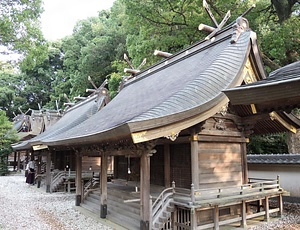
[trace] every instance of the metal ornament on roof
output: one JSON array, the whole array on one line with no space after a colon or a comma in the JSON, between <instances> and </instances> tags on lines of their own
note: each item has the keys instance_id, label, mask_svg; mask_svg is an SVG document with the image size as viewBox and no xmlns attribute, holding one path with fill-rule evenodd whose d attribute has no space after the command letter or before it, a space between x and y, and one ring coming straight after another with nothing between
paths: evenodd
<instances>
[{"instance_id":1,"label":"metal ornament on roof","mask_svg":"<svg viewBox=\"0 0 300 230\"><path fill-rule=\"evenodd\" d=\"M164 137L166 138L172 140L170 141L175 141L179 135L180 131L176 133L174 132L173 132L169 135Z\"/></svg>"}]
</instances>

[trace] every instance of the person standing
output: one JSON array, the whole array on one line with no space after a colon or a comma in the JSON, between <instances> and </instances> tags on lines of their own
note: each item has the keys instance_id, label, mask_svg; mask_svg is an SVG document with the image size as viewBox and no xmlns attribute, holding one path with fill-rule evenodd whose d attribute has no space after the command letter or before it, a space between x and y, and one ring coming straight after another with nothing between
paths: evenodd
<instances>
[{"instance_id":1,"label":"person standing","mask_svg":"<svg viewBox=\"0 0 300 230\"><path fill-rule=\"evenodd\" d=\"M26 183L33 185L34 184L35 174L35 166L34 161L30 160L28 163L27 167L28 171L28 174L26 179Z\"/></svg>"}]
</instances>

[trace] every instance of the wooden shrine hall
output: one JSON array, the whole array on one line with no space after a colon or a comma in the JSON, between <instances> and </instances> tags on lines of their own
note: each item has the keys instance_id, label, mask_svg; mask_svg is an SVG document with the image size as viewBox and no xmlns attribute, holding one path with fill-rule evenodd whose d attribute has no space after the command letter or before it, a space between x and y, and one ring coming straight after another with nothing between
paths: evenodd
<instances>
[{"instance_id":1,"label":"wooden shrine hall","mask_svg":"<svg viewBox=\"0 0 300 230\"><path fill-rule=\"evenodd\" d=\"M100 185L96 194L94 189L89 193L100 196L95 201L93 208L101 217L112 220L129 229L219 229L219 226L236 223L240 226L246 228L248 219L261 216L268 221L272 213L282 214L282 195L286 192L280 187L279 178L248 178L246 146L250 135L284 132L293 132L300 127L300 122L289 112L300 105L299 84L299 62L275 72L268 77L265 72L257 44L256 35L249 27L248 22L245 18L241 17L222 29L220 25L215 29L206 27L211 33L208 37L142 71L132 71L117 96L101 109L83 121L52 135L46 135L37 142L51 153L59 153L68 150L76 157L76 206L83 205L90 194L83 192L81 181L83 156L94 156L101 157ZM107 182L107 158L114 156L114 183ZM277 203L276 207L269 205L269 199L275 199ZM115 190L118 190L118 199L110 198ZM38 143L30 142L30 147Z\"/></svg>"},{"instance_id":2,"label":"wooden shrine hall","mask_svg":"<svg viewBox=\"0 0 300 230\"><path fill-rule=\"evenodd\" d=\"M60 152L49 150L48 146L42 144L42 140L57 135L70 129L86 120L98 111L110 101L108 91L104 86L106 85L106 80L99 88L91 89L91 95L85 98L81 97L77 103L67 103L67 108L62 117L56 123L49 127L43 132L33 138L12 145L13 150L18 153L25 151L31 155L32 160L37 160L37 174L41 177L45 178L46 192L52 192L57 189L58 186L63 185L64 180L67 179L64 170L72 170L72 177L75 171L76 163L75 156L72 149L67 148ZM96 158L91 158L85 157L83 171L88 172L90 167L93 169L93 173L99 173L100 169L100 157ZM37 178L38 182L40 182L41 178ZM52 180L56 177L56 182ZM42 174L43 170L47 173ZM56 173L51 171L56 170ZM43 165L45 169L42 170Z\"/></svg>"}]
</instances>

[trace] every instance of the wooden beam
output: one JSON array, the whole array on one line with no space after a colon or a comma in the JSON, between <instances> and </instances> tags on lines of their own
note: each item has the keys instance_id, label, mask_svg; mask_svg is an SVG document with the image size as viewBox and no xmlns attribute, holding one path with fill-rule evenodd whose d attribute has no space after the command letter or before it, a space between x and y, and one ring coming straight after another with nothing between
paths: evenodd
<instances>
[{"instance_id":1,"label":"wooden beam","mask_svg":"<svg viewBox=\"0 0 300 230\"><path fill-rule=\"evenodd\" d=\"M127 73L133 74L134 75L140 72L140 70L136 69L134 69L124 68L124 72Z\"/></svg>"},{"instance_id":2,"label":"wooden beam","mask_svg":"<svg viewBox=\"0 0 300 230\"><path fill-rule=\"evenodd\" d=\"M146 151L144 151L141 156L140 161L140 186L141 192L140 190L141 210L141 216L140 229L143 230L150 230L150 225L151 215L150 208L153 209L150 206L150 157Z\"/></svg>"},{"instance_id":3,"label":"wooden beam","mask_svg":"<svg viewBox=\"0 0 300 230\"><path fill-rule=\"evenodd\" d=\"M51 152L49 151L47 155L46 162L46 192L49 193L51 192Z\"/></svg>"},{"instance_id":4,"label":"wooden beam","mask_svg":"<svg viewBox=\"0 0 300 230\"><path fill-rule=\"evenodd\" d=\"M214 27L209 26L201 23L198 27L198 28L200 31L204 30L202 31L210 32L210 33L214 31L216 28Z\"/></svg>"},{"instance_id":5,"label":"wooden beam","mask_svg":"<svg viewBox=\"0 0 300 230\"><path fill-rule=\"evenodd\" d=\"M78 97L74 97L74 100L84 100L88 97L84 97L76 96Z\"/></svg>"},{"instance_id":6,"label":"wooden beam","mask_svg":"<svg viewBox=\"0 0 300 230\"><path fill-rule=\"evenodd\" d=\"M170 171L171 170L170 167L170 145L168 144L164 144L164 175L165 187L167 188L171 186Z\"/></svg>"},{"instance_id":7,"label":"wooden beam","mask_svg":"<svg viewBox=\"0 0 300 230\"><path fill-rule=\"evenodd\" d=\"M167 58L173 55L170 53L157 50L155 50L154 53L155 56L159 56L162 57Z\"/></svg>"},{"instance_id":8,"label":"wooden beam","mask_svg":"<svg viewBox=\"0 0 300 230\"><path fill-rule=\"evenodd\" d=\"M80 154L76 154L76 199L75 204L76 206L80 206L80 204L83 198L82 190L82 158Z\"/></svg>"},{"instance_id":9,"label":"wooden beam","mask_svg":"<svg viewBox=\"0 0 300 230\"><path fill-rule=\"evenodd\" d=\"M206 0L203 0L203 6L208 14L210 18L217 28L219 26L213 14L210 9L208 4L207 4Z\"/></svg>"},{"instance_id":10,"label":"wooden beam","mask_svg":"<svg viewBox=\"0 0 300 230\"><path fill-rule=\"evenodd\" d=\"M101 177L100 181L101 185L101 192L100 209L100 217L102 218L106 218L107 212L107 169L108 163L107 165L108 159L106 154L102 154L101 159Z\"/></svg>"}]
</instances>

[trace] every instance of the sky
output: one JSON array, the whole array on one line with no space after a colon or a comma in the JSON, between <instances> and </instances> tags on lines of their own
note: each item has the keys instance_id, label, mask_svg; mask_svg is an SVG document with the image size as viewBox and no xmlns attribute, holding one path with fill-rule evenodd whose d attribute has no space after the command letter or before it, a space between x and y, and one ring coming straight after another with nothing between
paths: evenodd
<instances>
[{"instance_id":1,"label":"sky","mask_svg":"<svg viewBox=\"0 0 300 230\"><path fill-rule=\"evenodd\" d=\"M73 29L77 21L89 18L87 17L97 16L99 11L103 10L108 9L113 5L114 0L43 0L44 4L43 7L44 11L41 17L42 31L46 40L56 40L72 34Z\"/></svg>"}]
</instances>

